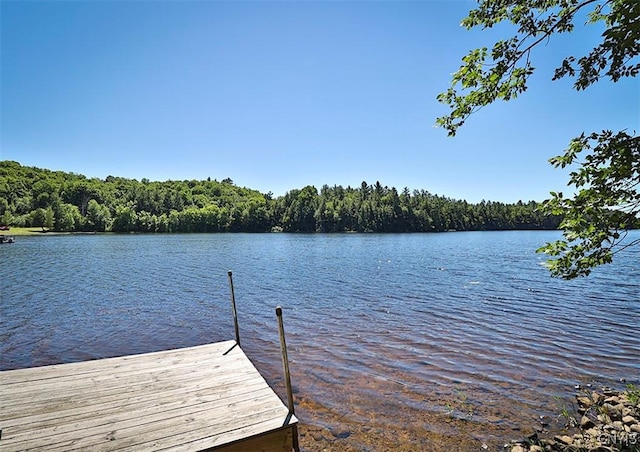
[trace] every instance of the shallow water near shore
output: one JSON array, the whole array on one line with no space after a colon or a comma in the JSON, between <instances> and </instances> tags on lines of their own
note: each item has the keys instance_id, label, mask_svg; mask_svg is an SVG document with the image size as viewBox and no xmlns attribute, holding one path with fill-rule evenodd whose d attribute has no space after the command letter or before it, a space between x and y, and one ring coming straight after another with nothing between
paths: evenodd
<instances>
[{"instance_id":1,"label":"shallow water near shore","mask_svg":"<svg viewBox=\"0 0 640 452\"><path fill-rule=\"evenodd\" d=\"M248 355L285 401L274 306L282 305L303 450L482 450L482 446L498 451L510 439L532 433L540 424L540 416L547 416L550 430L555 427L560 402L569 404L575 385L637 383L640 378L640 250L630 248L616 257L614 264L597 269L590 277L574 281L552 280L534 249L561 236L556 232L480 232L433 234L220 234L23 237L0 249L3 268L0 366L2 370L154 351L234 338L226 270L233 270L242 344Z\"/></svg>"}]
</instances>

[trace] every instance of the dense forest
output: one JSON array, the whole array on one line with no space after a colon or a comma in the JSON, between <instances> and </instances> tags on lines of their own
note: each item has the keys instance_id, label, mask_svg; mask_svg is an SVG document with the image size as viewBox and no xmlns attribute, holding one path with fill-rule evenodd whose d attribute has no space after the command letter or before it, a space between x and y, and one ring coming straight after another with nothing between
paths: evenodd
<instances>
[{"instance_id":1,"label":"dense forest","mask_svg":"<svg viewBox=\"0 0 640 452\"><path fill-rule=\"evenodd\" d=\"M72 173L23 166L14 161L1 161L0 166L0 225L20 227L41 227L45 230L76 232L95 231L162 233L183 232L263 232L274 231L297 232L433 232L453 230L556 229L561 219L540 214L537 202L509 204L485 201L475 204L431 194L427 191L390 188L377 182L373 185L363 182L359 187L323 186L318 190L314 185L292 190L279 197L234 185L233 180L193 180L156 182L109 176L103 180Z\"/></svg>"}]
</instances>

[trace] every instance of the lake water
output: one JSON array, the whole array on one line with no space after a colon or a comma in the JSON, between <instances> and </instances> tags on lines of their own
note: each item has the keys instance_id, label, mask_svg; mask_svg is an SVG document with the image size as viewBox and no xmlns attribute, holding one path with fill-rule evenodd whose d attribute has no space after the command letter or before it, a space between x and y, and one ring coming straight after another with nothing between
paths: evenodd
<instances>
[{"instance_id":1,"label":"lake water","mask_svg":"<svg viewBox=\"0 0 640 452\"><path fill-rule=\"evenodd\" d=\"M4 370L162 350L234 338L227 270L233 270L242 345L248 355L285 401L275 308L282 305L303 449L352 451L407 450L480 450L484 443L492 451L539 428L542 415L551 431L560 427L559 406L571 403L575 385L620 385L620 379L640 384L640 254L637 248L620 253L614 264L597 269L590 277L570 282L551 279L536 248L561 236L556 232L479 232L432 234L299 234L85 235L18 237L15 244L0 246L2 267L0 368Z\"/></svg>"}]
</instances>

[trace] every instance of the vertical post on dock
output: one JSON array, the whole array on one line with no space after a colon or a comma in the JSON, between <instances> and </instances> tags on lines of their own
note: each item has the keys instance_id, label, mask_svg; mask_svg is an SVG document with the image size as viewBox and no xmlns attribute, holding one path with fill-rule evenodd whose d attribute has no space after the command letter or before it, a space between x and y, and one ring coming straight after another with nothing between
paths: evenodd
<instances>
[{"instance_id":1,"label":"vertical post on dock","mask_svg":"<svg viewBox=\"0 0 640 452\"><path fill-rule=\"evenodd\" d=\"M283 366L285 377L285 381L288 403L288 407L290 415L295 415L295 411L293 397L287 349L282 314L282 308L278 305L276 308L276 314L278 321L279 333L281 346ZM298 441L298 437L297 426L293 426L293 445L294 451L298 452L300 451Z\"/></svg>"},{"instance_id":2,"label":"vertical post on dock","mask_svg":"<svg viewBox=\"0 0 640 452\"><path fill-rule=\"evenodd\" d=\"M232 274L232 271L228 270L228 277L230 288L231 297L232 311L234 323L235 332L236 340L237 345L240 346L240 341L238 321L237 314L234 289Z\"/></svg>"},{"instance_id":3,"label":"vertical post on dock","mask_svg":"<svg viewBox=\"0 0 640 452\"><path fill-rule=\"evenodd\" d=\"M282 314L282 309L279 305L276 309L276 313L278 321L280 339L282 355L283 367L285 375L285 382L287 394L288 403L288 407L291 414L295 414L294 408L293 397L290 374L287 350L286 342L283 323Z\"/></svg>"}]
</instances>

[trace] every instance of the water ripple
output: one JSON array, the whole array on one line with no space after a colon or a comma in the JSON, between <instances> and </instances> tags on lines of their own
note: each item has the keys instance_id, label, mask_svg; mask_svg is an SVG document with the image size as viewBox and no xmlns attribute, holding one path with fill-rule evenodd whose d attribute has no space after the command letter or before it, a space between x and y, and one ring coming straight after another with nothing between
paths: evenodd
<instances>
[{"instance_id":1,"label":"water ripple","mask_svg":"<svg viewBox=\"0 0 640 452\"><path fill-rule=\"evenodd\" d=\"M131 235L21 237L14 245L0 247L3 267L13 269L3 277L0 368L9 369L190 346L234 337L226 271L234 270L243 347L272 384L281 385L281 369L273 307L284 306L291 363L299 394L333 415L364 421L392 416L409 426L420 412L438 412L463 389L481 422L503 426L511 415L534 419L548 406L551 395L559 395L578 382L640 380L640 270L637 250L625 250L613 265L599 269L588 279L567 282L550 279L534 249L558 233L382 234L313 235L257 234L143 236ZM319 425L333 422L309 412Z\"/></svg>"}]
</instances>

